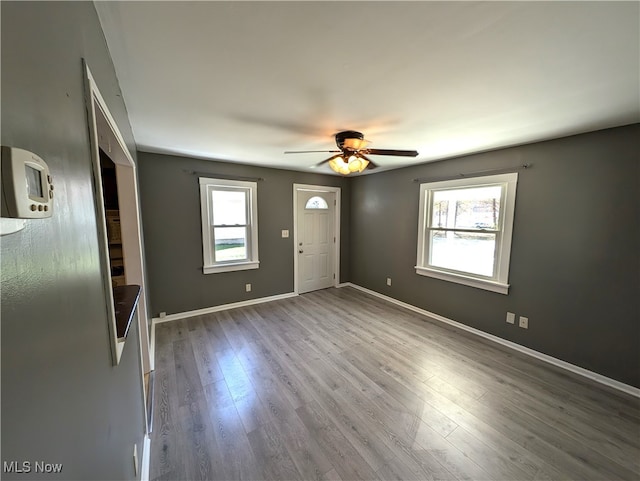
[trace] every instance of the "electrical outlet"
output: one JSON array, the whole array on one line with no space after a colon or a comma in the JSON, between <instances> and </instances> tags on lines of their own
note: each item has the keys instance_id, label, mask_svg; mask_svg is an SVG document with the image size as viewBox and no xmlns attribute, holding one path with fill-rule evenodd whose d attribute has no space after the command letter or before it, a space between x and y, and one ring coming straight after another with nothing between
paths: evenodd
<instances>
[{"instance_id":1,"label":"electrical outlet","mask_svg":"<svg viewBox=\"0 0 640 481\"><path fill-rule=\"evenodd\" d=\"M162 318L166 317L166 312L164 311L162 312L160 312L159 317Z\"/></svg>"},{"instance_id":2,"label":"electrical outlet","mask_svg":"<svg viewBox=\"0 0 640 481\"><path fill-rule=\"evenodd\" d=\"M248 282L245 286L246 293L247 292L251 292L252 289L252 285L249 283Z\"/></svg>"},{"instance_id":3,"label":"electrical outlet","mask_svg":"<svg viewBox=\"0 0 640 481\"><path fill-rule=\"evenodd\" d=\"M389 276L386 280L386 282L387 286L391 286L392 285L392 281L390 277Z\"/></svg>"},{"instance_id":4,"label":"electrical outlet","mask_svg":"<svg viewBox=\"0 0 640 481\"><path fill-rule=\"evenodd\" d=\"M506 322L510 324L514 324L515 322L515 314L511 312L507 312L506 321Z\"/></svg>"},{"instance_id":5,"label":"electrical outlet","mask_svg":"<svg viewBox=\"0 0 640 481\"><path fill-rule=\"evenodd\" d=\"M528 329L528 318L523 316L520 316L519 319L519 327L521 328Z\"/></svg>"}]
</instances>

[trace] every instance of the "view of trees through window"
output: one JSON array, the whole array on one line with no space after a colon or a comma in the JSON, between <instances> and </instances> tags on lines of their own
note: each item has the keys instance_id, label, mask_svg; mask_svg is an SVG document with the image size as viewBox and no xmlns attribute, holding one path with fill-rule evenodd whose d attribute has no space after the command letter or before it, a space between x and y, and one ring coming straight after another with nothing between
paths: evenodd
<instances>
[{"instance_id":1,"label":"view of trees through window","mask_svg":"<svg viewBox=\"0 0 640 481\"><path fill-rule=\"evenodd\" d=\"M436 191L433 193L431 215L429 226L430 257L429 264L433 266L490 277L494 276L496 242L500 219L500 209L502 190L500 185L487 186Z\"/></svg>"}]
</instances>

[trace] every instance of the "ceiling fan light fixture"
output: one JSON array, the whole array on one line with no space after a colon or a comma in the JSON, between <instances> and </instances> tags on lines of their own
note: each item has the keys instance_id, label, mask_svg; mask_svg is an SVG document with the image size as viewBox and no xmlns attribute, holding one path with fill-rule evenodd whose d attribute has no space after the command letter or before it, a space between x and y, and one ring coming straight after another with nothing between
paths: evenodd
<instances>
[{"instance_id":1,"label":"ceiling fan light fixture","mask_svg":"<svg viewBox=\"0 0 640 481\"><path fill-rule=\"evenodd\" d=\"M348 175L350 172L348 163L345 160L342 155L336 155L329 160L329 165L332 170L343 175Z\"/></svg>"},{"instance_id":2,"label":"ceiling fan light fixture","mask_svg":"<svg viewBox=\"0 0 640 481\"><path fill-rule=\"evenodd\" d=\"M315 166L319 166L328 163L333 171L342 175L348 175L355 172L362 173L367 167L372 168L377 168L377 164L367 158L368 155L387 156L417 157L419 153L415 150L377 149L371 149L366 146L370 142L365 139L361 132L353 131L342 131L335 134L336 144L339 150L330 150L322 151L318 150L310 151L285 151L285 154L300 153L310 153L321 152L338 153L327 159L322 161Z\"/></svg>"},{"instance_id":3,"label":"ceiling fan light fixture","mask_svg":"<svg viewBox=\"0 0 640 481\"><path fill-rule=\"evenodd\" d=\"M348 175L357 172L362 172L369 164L368 160L361 158L356 155L351 155L346 160L344 155L336 155L328 161L330 168L337 173L344 175Z\"/></svg>"},{"instance_id":4,"label":"ceiling fan light fixture","mask_svg":"<svg viewBox=\"0 0 640 481\"><path fill-rule=\"evenodd\" d=\"M350 172L362 172L368 163L368 162L363 159L359 158L355 156L351 156L349 159L348 167Z\"/></svg>"}]
</instances>

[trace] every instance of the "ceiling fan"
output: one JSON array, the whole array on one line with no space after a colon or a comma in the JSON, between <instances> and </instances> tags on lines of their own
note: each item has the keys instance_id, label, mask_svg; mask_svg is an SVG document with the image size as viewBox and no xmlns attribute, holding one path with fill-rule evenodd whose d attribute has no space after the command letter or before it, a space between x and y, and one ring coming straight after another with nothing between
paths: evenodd
<instances>
[{"instance_id":1,"label":"ceiling fan","mask_svg":"<svg viewBox=\"0 0 640 481\"><path fill-rule=\"evenodd\" d=\"M343 131L335 134L336 144L339 150L305 151L285 151L284 154L299 153L311 153L324 152L337 154L316 164L316 167L328 162L331 169L338 173L345 175L355 172L361 172L368 167L372 169L378 166L368 158L367 155L378 155L395 156L416 157L418 152L413 150L372 149L367 147L369 141L365 139L362 133L355 131Z\"/></svg>"}]
</instances>

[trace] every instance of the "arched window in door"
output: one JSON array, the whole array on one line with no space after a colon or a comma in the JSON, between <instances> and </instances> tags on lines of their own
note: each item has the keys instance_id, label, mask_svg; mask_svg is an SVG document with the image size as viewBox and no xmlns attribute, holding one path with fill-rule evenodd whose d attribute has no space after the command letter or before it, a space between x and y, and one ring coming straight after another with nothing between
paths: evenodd
<instances>
[{"instance_id":1,"label":"arched window in door","mask_svg":"<svg viewBox=\"0 0 640 481\"><path fill-rule=\"evenodd\" d=\"M305 206L305 209L328 209L328 205L327 203L322 197L318 196L312 196L307 202Z\"/></svg>"}]
</instances>

